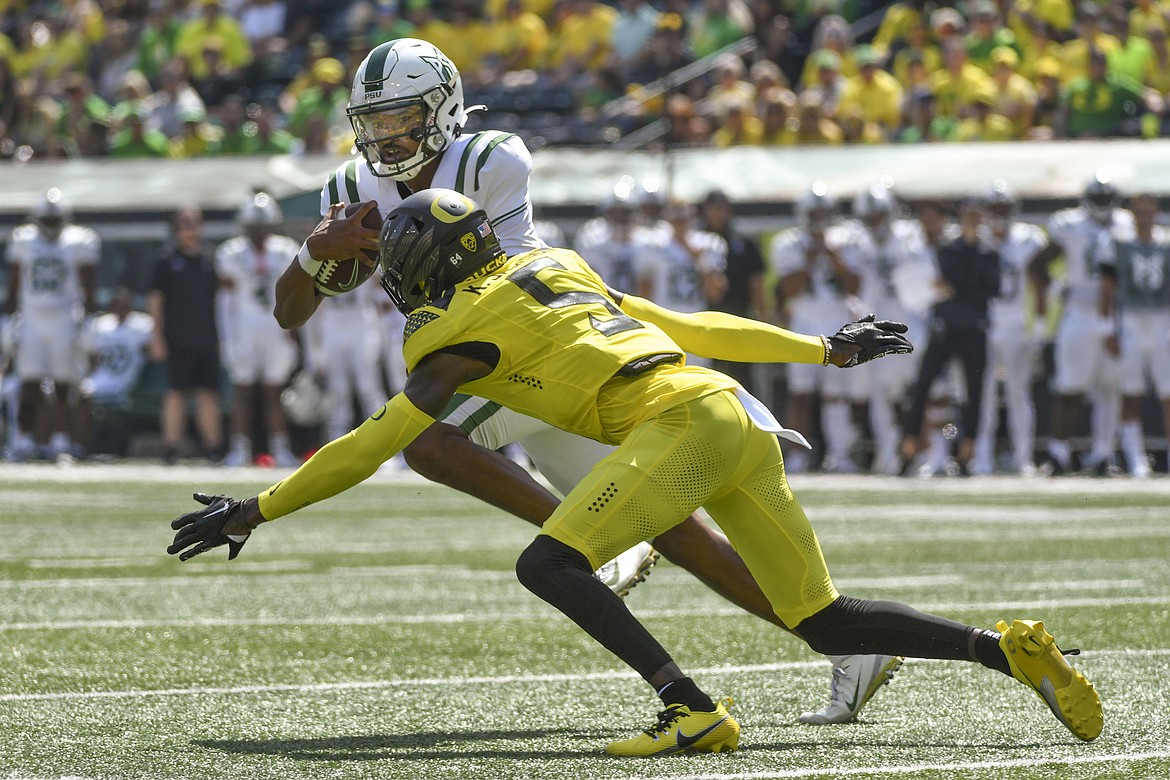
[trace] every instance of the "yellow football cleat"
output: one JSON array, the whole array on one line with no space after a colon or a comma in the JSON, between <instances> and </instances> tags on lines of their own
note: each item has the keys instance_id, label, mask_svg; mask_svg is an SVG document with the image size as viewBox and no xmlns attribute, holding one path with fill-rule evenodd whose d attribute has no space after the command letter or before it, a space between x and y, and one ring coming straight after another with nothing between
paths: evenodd
<instances>
[{"instance_id":1,"label":"yellow football cleat","mask_svg":"<svg viewBox=\"0 0 1170 780\"><path fill-rule=\"evenodd\" d=\"M1004 621L999 621L995 628L1002 633L999 644L1007 658L1013 675L1017 680L1035 690L1061 722L1080 739L1090 741L1099 736L1103 728L1103 715L1101 701L1091 682L1069 664L1040 621L1014 620L1010 626Z\"/></svg>"},{"instance_id":2,"label":"yellow football cleat","mask_svg":"<svg viewBox=\"0 0 1170 780\"><path fill-rule=\"evenodd\" d=\"M693 712L685 705L671 705L658 715L658 723L633 739L610 743L605 749L608 754L618 756L648 756L703 752L730 752L738 747L740 727L727 711L726 706L731 706L732 700L728 698L716 704L714 712Z\"/></svg>"}]
</instances>

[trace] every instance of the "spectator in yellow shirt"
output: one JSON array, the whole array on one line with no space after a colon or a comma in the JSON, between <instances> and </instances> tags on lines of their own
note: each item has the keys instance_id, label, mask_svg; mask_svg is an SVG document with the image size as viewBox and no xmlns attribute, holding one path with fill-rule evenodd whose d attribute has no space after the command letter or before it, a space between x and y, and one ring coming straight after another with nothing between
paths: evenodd
<instances>
[{"instance_id":1,"label":"spectator in yellow shirt","mask_svg":"<svg viewBox=\"0 0 1170 780\"><path fill-rule=\"evenodd\" d=\"M1037 69L1037 64L1040 60L1045 59L1060 63L1062 45L1053 38L1052 28L1046 23L1037 21L1032 28L1031 43L1027 46L1021 46L1020 63L1016 70L1022 75L1034 81L1038 78Z\"/></svg>"},{"instance_id":2,"label":"spectator in yellow shirt","mask_svg":"<svg viewBox=\"0 0 1170 780\"><path fill-rule=\"evenodd\" d=\"M932 73L942 68L942 57L938 47L931 43L926 24L918 21L907 31L905 39L906 45L897 52L892 62L891 71L905 90L917 85L910 77L910 61L920 62L928 73Z\"/></svg>"},{"instance_id":3,"label":"spectator in yellow shirt","mask_svg":"<svg viewBox=\"0 0 1170 780\"><path fill-rule=\"evenodd\" d=\"M1133 8L1128 13L1128 30L1130 35L1147 38L1149 31L1155 27L1165 29L1167 10L1164 2L1155 2L1155 0L1135 0Z\"/></svg>"},{"instance_id":4,"label":"spectator in yellow shirt","mask_svg":"<svg viewBox=\"0 0 1170 780\"><path fill-rule=\"evenodd\" d=\"M953 115L961 118L967 115L967 110L973 105L976 95L991 88L991 79L983 70L968 62L964 42L958 38L948 41L943 50L945 69L934 74L932 86L937 100L937 112L941 115Z\"/></svg>"},{"instance_id":5,"label":"spectator in yellow shirt","mask_svg":"<svg viewBox=\"0 0 1170 780\"><path fill-rule=\"evenodd\" d=\"M222 62L234 69L241 69L252 61L251 47L238 22L223 10L219 0L197 0L200 11L196 17L184 23L178 30L175 46L175 53L187 61L189 73L192 79L202 79L210 73L210 67L203 57L204 45L209 38L218 38L222 46Z\"/></svg>"},{"instance_id":6,"label":"spectator in yellow shirt","mask_svg":"<svg viewBox=\"0 0 1170 780\"><path fill-rule=\"evenodd\" d=\"M781 90L769 94L763 103L762 132L761 144L773 146L788 146L796 143L795 131L799 124L799 119L796 115L797 111L796 95L789 90Z\"/></svg>"},{"instance_id":7,"label":"spectator in yellow shirt","mask_svg":"<svg viewBox=\"0 0 1170 780\"><path fill-rule=\"evenodd\" d=\"M1016 132L1011 120L994 112L995 96L990 89L976 94L972 106L972 115L961 121L955 131L953 139L958 142L998 142L1012 140Z\"/></svg>"},{"instance_id":8,"label":"spectator in yellow shirt","mask_svg":"<svg viewBox=\"0 0 1170 780\"><path fill-rule=\"evenodd\" d=\"M927 21L925 11L927 3L923 0L910 0L894 3L888 7L872 43L873 47L885 56L899 43L910 40L910 32L917 26L925 29Z\"/></svg>"},{"instance_id":9,"label":"spectator in yellow shirt","mask_svg":"<svg viewBox=\"0 0 1170 780\"><path fill-rule=\"evenodd\" d=\"M816 72L815 79L802 91L817 94L823 116L830 118L836 118L841 98L844 92L846 80L840 73L841 60L835 51L828 49L823 49L814 53L810 59L814 61Z\"/></svg>"},{"instance_id":10,"label":"spectator in yellow shirt","mask_svg":"<svg viewBox=\"0 0 1170 780\"><path fill-rule=\"evenodd\" d=\"M614 8L592 0L567 0L567 11L551 31L548 65L559 72L558 77L560 81L570 81L586 70L600 68L610 54L612 30L618 13Z\"/></svg>"},{"instance_id":11,"label":"spectator in yellow shirt","mask_svg":"<svg viewBox=\"0 0 1170 780\"><path fill-rule=\"evenodd\" d=\"M760 145L763 140L764 129L761 120L753 114L753 103L749 100L739 99L725 103L721 124L712 135L712 145L723 148L731 146Z\"/></svg>"},{"instance_id":12,"label":"spectator in yellow shirt","mask_svg":"<svg viewBox=\"0 0 1170 780\"><path fill-rule=\"evenodd\" d=\"M471 0L453 0L447 6L446 15L449 25L452 43L450 48L439 47L448 56L459 71L465 84L475 85L484 81L483 62L485 52L486 32L480 17L479 5Z\"/></svg>"},{"instance_id":13,"label":"spectator in yellow shirt","mask_svg":"<svg viewBox=\"0 0 1170 780\"><path fill-rule=\"evenodd\" d=\"M803 145L841 145L844 141L844 135L840 127L832 120L824 116L819 96L815 92L805 91L799 98L800 111L793 132L795 143Z\"/></svg>"},{"instance_id":14,"label":"spectator in yellow shirt","mask_svg":"<svg viewBox=\"0 0 1170 780\"><path fill-rule=\"evenodd\" d=\"M706 98L712 112L717 115L723 115L730 106L744 104L750 105L754 103L756 94L754 85L744 79L745 69L742 61L737 55L726 53L716 59L714 70L717 82L707 91Z\"/></svg>"},{"instance_id":15,"label":"spectator in yellow shirt","mask_svg":"<svg viewBox=\"0 0 1170 780\"><path fill-rule=\"evenodd\" d=\"M1062 63L1063 82L1066 87L1073 81L1089 74L1090 49L1102 51L1107 57L1121 46L1117 38L1105 32L1102 25L1102 10L1093 0L1084 0L1078 8L1077 21L1077 36L1062 45L1059 57Z\"/></svg>"},{"instance_id":16,"label":"spectator in yellow shirt","mask_svg":"<svg viewBox=\"0 0 1170 780\"><path fill-rule=\"evenodd\" d=\"M1008 26L1015 35L1022 53L1033 46L1033 37L1037 24L1045 24L1050 31L1050 37L1065 38L1072 32L1074 19L1073 6L1071 0L1016 0L1008 5L1007 20Z\"/></svg>"},{"instance_id":17,"label":"spectator in yellow shirt","mask_svg":"<svg viewBox=\"0 0 1170 780\"><path fill-rule=\"evenodd\" d=\"M1147 38L1132 35L1124 18L1116 19L1113 28L1116 32L1119 45L1115 50L1107 53L1108 70L1112 73L1125 76L1138 82L1142 81L1149 65L1154 59L1153 49Z\"/></svg>"},{"instance_id":18,"label":"spectator in yellow shirt","mask_svg":"<svg viewBox=\"0 0 1170 780\"><path fill-rule=\"evenodd\" d=\"M994 94L993 107L995 113L1009 119L1013 126L1015 137L1022 138L1031 126L1037 100L1036 90L1029 81L1015 71L1020 59L1015 51L1007 47L1000 47L993 51L990 59L993 68L992 77L994 84Z\"/></svg>"},{"instance_id":19,"label":"spectator in yellow shirt","mask_svg":"<svg viewBox=\"0 0 1170 780\"><path fill-rule=\"evenodd\" d=\"M810 48L812 53L806 60L799 81L799 86L803 89L812 85L817 79L817 70L821 65L822 58L830 55L821 55L822 50L836 55L839 73L846 78L853 75L858 71L852 55L853 38L848 24L842 16L828 15L822 18L815 28Z\"/></svg>"},{"instance_id":20,"label":"spectator in yellow shirt","mask_svg":"<svg viewBox=\"0 0 1170 780\"><path fill-rule=\"evenodd\" d=\"M462 43L450 24L437 17L430 0L404 0L405 18L414 28L413 37L432 43L443 52L459 67L459 58L463 56L459 51Z\"/></svg>"},{"instance_id":21,"label":"spectator in yellow shirt","mask_svg":"<svg viewBox=\"0 0 1170 780\"><path fill-rule=\"evenodd\" d=\"M538 68L543 62L549 39L547 27L541 17L525 8L524 0L508 0L501 15L484 24L485 62L490 69L499 72L506 72Z\"/></svg>"},{"instance_id":22,"label":"spectator in yellow shirt","mask_svg":"<svg viewBox=\"0 0 1170 780\"><path fill-rule=\"evenodd\" d=\"M856 48L854 54L859 70L857 75L847 80L838 111L840 116L872 124L877 127L884 138L892 138L902 124L902 111L903 89L892 75L878 67L883 56L871 46L863 45ZM867 137L863 129L861 138Z\"/></svg>"}]
</instances>

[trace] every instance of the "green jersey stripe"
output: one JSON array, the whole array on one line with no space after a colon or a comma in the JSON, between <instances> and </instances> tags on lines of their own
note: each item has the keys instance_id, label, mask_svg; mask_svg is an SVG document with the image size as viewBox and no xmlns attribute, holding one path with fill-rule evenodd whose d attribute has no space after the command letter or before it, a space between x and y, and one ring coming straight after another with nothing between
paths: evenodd
<instances>
[{"instance_id":1,"label":"green jersey stripe","mask_svg":"<svg viewBox=\"0 0 1170 780\"><path fill-rule=\"evenodd\" d=\"M336 204L341 202L340 192L337 180L338 172L335 170L329 179L328 184L329 200L331 204Z\"/></svg>"},{"instance_id":2,"label":"green jersey stripe","mask_svg":"<svg viewBox=\"0 0 1170 780\"><path fill-rule=\"evenodd\" d=\"M501 406L499 403L490 401L470 416L459 426L465 433L469 435L480 425L500 410Z\"/></svg>"},{"instance_id":3,"label":"green jersey stripe","mask_svg":"<svg viewBox=\"0 0 1170 780\"><path fill-rule=\"evenodd\" d=\"M344 176L347 194L353 204L361 201L356 182L356 174L358 162L354 160L346 164Z\"/></svg>"},{"instance_id":4,"label":"green jersey stripe","mask_svg":"<svg viewBox=\"0 0 1170 780\"><path fill-rule=\"evenodd\" d=\"M515 134L503 134L491 141L478 158L475 171L475 188L477 191L480 187L479 177L482 169L485 165L488 157L494 148L505 141L515 136Z\"/></svg>"},{"instance_id":5,"label":"green jersey stripe","mask_svg":"<svg viewBox=\"0 0 1170 780\"><path fill-rule=\"evenodd\" d=\"M468 161L474 147L485 134L483 131L475 135L470 139L465 148L458 167L458 172L454 189L459 192L465 194L465 175Z\"/></svg>"},{"instance_id":6,"label":"green jersey stripe","mask_svg":"<svg viewBox=\"0 0 1170 780\"><path fill-rule=\"evenodd\" d=\"M520 215L525 212L528 206L528 202L526 199L519 207L496 218L491 220L492 224L499 224Z\"/></svg>"},{"instance_id":7,"label":"green jersey stripe","mask_svg":"<svg viewBox=\"0 0 1170 780\"><path fill-rule=\"evenodd\" d=\"M441 421L449 416L460 406L472 397L461 393L455 393L443 411L437 419Z\"/></svg>"}]
</instances>

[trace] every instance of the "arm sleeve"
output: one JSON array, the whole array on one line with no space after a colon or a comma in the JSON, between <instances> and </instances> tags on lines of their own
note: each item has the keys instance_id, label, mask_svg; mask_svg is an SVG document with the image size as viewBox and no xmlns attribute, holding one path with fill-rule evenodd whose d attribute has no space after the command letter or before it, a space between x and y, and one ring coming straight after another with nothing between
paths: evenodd
<instances>
[{"instance_id":1,"label":"arm sleeve","mask_svg":"<svg viewBox=\"0 0 1170 780\"><path fill-rule=\"evenodd\" d=\"M399 393L355 430L327 444L291 475L259 495L259 508L266 520L273 520L344 491L362 482L374 473L380 465L401 450L436 420L419 409L403 393Z\"/></svg>"},{"instance_id":2,"label":"arm sleeve","mask_svg":"<svg viewBox=\"0 0 1170 780\"><path fill-rule=\"evenodd\" d=\"M825 359L825 340L820 336L811 336L797 333L754 320L720 312L703 312L683 314L661 307L645 299L625 294L619 307L627 314L658 326L686 352L704 357L735 362L777 362L823 364Z\"/></svg>"}]
</instances>

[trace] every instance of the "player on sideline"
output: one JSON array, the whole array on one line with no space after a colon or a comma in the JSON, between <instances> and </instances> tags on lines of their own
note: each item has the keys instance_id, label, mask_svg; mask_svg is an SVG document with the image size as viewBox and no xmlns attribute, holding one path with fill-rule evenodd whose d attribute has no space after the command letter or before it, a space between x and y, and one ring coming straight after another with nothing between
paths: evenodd
<instances>
[{"instance_id":1,"label":"player on sideline","mask_svg":"<svg viewBox=\"0 0 1170 780\"><path fill-rule=\"evenodd\" d=\"M1092 448L1083 465L1103 476L1108 475L1120 417L1120 401L1117 385L1118 361L1105 350L1105 340L1113 330L1113 323L1101 319L1097 311L1099 280L1092 256L1103 234L1132 235L1133 216L1121 207L1119 191L1103 174L1097 173L1086 187L1079 206L1058 211L1048 221L1048 242L1029 262L1029 273L1033 280L1037 317L1043 318L1047 311L1050 264L1063 254L1065 264L1064 285L1065 302L1054 344L1055 370L1051 429L1046 470L1056 476L1071 470L1071 451L1069 439L1080 416L1084 395L1091 391L1093 398L1091 420Z\"/></svg>"},{"instance_id":2,"label":"player on sideline","mask_svg":"<svg viewBox=\"0 0 1170 780\"><path fill-rule=\"evenodd\" d=\"M8 295L3 312L19 323L15 337L15 367L21 383L18 411L18 429L9 458L20 461L35 458L79 457L81 443L70 438L71 421L77 413L74 397L81 378L79 340L84 330L84 318L96 312L96 267L101 255L101 241L94 229L74 224L58 187L49 188L33 209L30 222L14 229L8 243Z\"/></svg>"},{"instance_id":3,"label":"player on sideline","mask_svg":"<svg viewBox=\"0 0 1170 780\"><path fill-rule=\"evenodd\" d=\"M786 483L777 435L788 433L765 408L724 374L685 364L684 352L711 354L747 348L758 359L853 366L881 356L910 352L904 325L867 318L845 325L832 337L803 335L719 313L682 315L613 291L572 251L547 248L508 258L502 251L484 211L456 191L429 188L408 198L390 214L383 229L382 285L408 319L404 356L411 372L405 389L352 433L325 446L296 472L259 495L243 500L195 494L206 507L172 521L176 536L167 552L188 559L221 545L229 545L229 560L238 555L254 528L356 485L433 423L460 387L616 447L570 492L515 564L520 583L562 612L642 676L666 705L656 723L635 738L609 743L606 752L627 757L737 749L740 726L686 675L615 594L591 575L596 567L644 537L654 537L703 505L731 538L779 616L819 653L869 652L977 662L1012 676L1041 695L1057 718L1082 740L1094 740L1104 726L1100 700L1089 681L1071 668L1040 621L1000 621L994 630L982 630L894 603L841 596L831 581L814 531Z\"/></svg>"},{"instance_id":4,"label":"player on sideline","mask_svg":"<svg viewBox=\"0 0 1170 780\"><path fill-rule=\"evenodd\" d=\"M985 240L999 254L1001 277L999 295L991 301L989 308L988 357L978 428L974 446L973 474L986 475L995 472L995 446L998 423L998 384L1002 375L1013 453L1013 466L1021 476L1034 476L1035 414L1031 396L1039 349L1045 326L1044 318L1034 317L1029 325L1027 310L1028 263L1047 242L1043 230L1018 219L1019 198L1004 179L996 179L989 187L984 197L987 219Z\"/></svg>"},{"instance_id":5,"label":"player on sideline","mask_svg":"<svg viewBox=\"0 0 1170 780\"><path fill-rule=\"evenodd\" d=\"M1170 330L1170 231L1157 223L1159 208L1157 196L1140 193L1130 199L1130 208L1135 220L1134 236L1103 235L1097 256L1101 271L1101 287L1098 306L1101 319L1115 323L1120 320L1120 328L1106 339L1106 350L1119 357L1122 399L1121 440L1130 475L1136 478L1148 478L1151 473L1144 442L1141 418L1141 403L1148 388L1147 375L1152 383L1161 405L1164 431L1170 434L1170 350L1166 341Z\"/></svg>"},{"instance_id":6,"label":"player on sideline","mask_svg":"<svg viewBox=\"0 0 1170 780\"><path fill-rule=\"evenodd\" d=\"M385 216L413 191L437 185L459 191L483 206L504 251L514 256L545 246L536 234L529 195L530 155L519 136L496 131L463 134L466 119L460 75L445 55L428 42L403 38L376 46L358 68L347 110L363 159L343 163L324 185L321 201L322 219L277 283L275 315L285 329L306 324L322 300L312 280L321 259L358 257L361 249L379 249L379 233L360 224L368 210L377 207ZM539 526L548 518L558 503L523 470L495 451L518 441L541 473L561 494L567 494L610 449L479 397L460 394L434 425L403 452L411 468L427 478L470 494ZM783 626L738 555L723 536L692 516L654 542L659 551L736 605L779 626ZM835 723L851 721L902 662L897 657L836 658L829 703L815 714L814 722ZM644 577L657 555L649 545L638 544L604 566L598 576L622 594ZM367 202L367 206L346 219L344 204Z\"/></svg>"}]
</instances>

